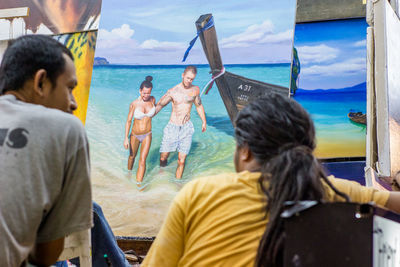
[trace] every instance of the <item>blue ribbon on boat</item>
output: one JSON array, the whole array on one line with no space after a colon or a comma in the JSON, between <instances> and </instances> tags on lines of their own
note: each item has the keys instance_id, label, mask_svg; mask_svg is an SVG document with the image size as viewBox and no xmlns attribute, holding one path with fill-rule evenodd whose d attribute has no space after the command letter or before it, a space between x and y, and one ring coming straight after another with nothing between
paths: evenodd
<instances>
[{"instance_id":1,"label":"blue ribbon on boat","mask_svg":"<svg viewBox=\"0 0 400 267\"><path fill-rule=\"evenodd\" d=\"M197 31L197 34L195 38L190 42L189 46L186 51L183 58L182 62L184 62L186 59L189 53L189 52L192 48L198 38L200 33L214 26L213 17L211 16L207 24L201 29Z\"/></svg>"}]
</instances>

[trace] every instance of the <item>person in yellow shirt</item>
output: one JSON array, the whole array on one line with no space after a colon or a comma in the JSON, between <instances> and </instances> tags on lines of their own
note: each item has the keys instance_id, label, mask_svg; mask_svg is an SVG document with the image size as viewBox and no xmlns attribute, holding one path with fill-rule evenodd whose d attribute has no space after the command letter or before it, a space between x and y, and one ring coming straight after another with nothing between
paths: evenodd
<instances>
[{"instance_id":1,"label":"person in yellow shirt","mask_svg":"<svg viewBox=\"0 0 400 267\"><path fill-rule=\"evenodd\" d=\"M342 201L365 202L371 201L400 213L400 193L384 192L362 186L355 182L326 176L320 164L312 153L315 147L315 129L308 113L295 101L275 94L271 94L246 106L239 114L236 120L235 137L237 144L234 159L236 173L225 174L197 179L184 186L173 201L166 219L142 265L143 266L282 266L282 246L283 242L281 213L286 201L312 200Z\"/></svg>"}]
</instances>

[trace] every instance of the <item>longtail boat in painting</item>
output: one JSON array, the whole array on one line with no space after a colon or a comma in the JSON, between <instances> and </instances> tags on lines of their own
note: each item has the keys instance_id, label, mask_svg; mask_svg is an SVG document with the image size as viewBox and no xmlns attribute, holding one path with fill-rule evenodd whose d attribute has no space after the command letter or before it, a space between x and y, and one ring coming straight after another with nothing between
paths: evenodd
<instances>
[{"instance_id":1,"label":"longtail boat in painting","mask_svg":"<svg viewBox=\"0 0 400 267\"><path fill-rule=\"evenodd\" d=\"M225 71L219 50L215 26L207 27L212 19L213 19L212 14L204 14L206 15L201 15L195 24L201 40L203 48L210 66L213 77L219 77L215 79L220 94L232 123L234 124L234 121L238 112L247 104L270 92L274 92L289 97L289 88L250 79Z\"/></svg>"},{"instance_id":2,"label":"longtail boat in painting","mask_svg":"<svg viewBox=\"0 0 400 267\"><path fill-rule=\"evenodd\" d=\"M352 121L356 123L366 125L366 114L365 114L361 112L349 112L348 114L348 118Z\"/></svg>"}]
</instances>

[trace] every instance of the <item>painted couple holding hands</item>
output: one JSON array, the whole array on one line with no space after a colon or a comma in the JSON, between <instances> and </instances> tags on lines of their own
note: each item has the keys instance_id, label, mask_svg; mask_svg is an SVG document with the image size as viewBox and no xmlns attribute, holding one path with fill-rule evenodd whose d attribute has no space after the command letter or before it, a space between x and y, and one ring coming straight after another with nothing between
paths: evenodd
<instances>
[{"instance_id":1,"label":"painted couple holding hands","mask_svg":"<svg viewBox=\"0 0 400 267\"><path fill-rule=\"evenodd\" d=\"M178 151L178 164L176 172L176 178L181 180L185 164L186 157L190 150L194 128L190 118L190 114L193 103L195 104L196 110L202 121L202 132L206 131L206 121L205 112L200 97L199 86L191 85L197 74L197 70L195 66L187 66L182 75L182 82L167 91L167 93L161 97L160 101L156 104L156 99L151 94L153 86L151 82L153 78L149 76L140 84L140 96L130 104L129 112L125 129L125 133L124 148L129 149L128 170L132 170L135 159L140 146L140 154L136 176L137 185L141 187L146 168L146 161L150 148L152 137L152 119L163 107L172 101L172 110L169 122L164 129L160 150L160 166L163 167L167 165L168 156L170 152ZM129 134L132 123L133 119L133 124L131 134Z\"/></svg>"}]
</instances>

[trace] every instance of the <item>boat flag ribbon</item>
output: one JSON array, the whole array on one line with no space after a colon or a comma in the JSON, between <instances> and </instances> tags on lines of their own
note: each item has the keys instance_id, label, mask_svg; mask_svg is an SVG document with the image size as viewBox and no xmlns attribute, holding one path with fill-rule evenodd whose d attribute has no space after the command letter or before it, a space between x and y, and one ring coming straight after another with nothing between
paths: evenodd
<instances>
[{"instance_id":1,"label":"boat flag ribbon","mask_svg":"<svg viewBox=\"0 0 400 267\"><path fill-rule=\"evenodd\" d=\"M190 51L198 38L200 33L208 29L209 29L214 26L213 17L214 16L211 16L208 22L204 27L197 31L197 34L194 39L192 39L184 55L182 62L184 62L186 59Z\"/></svg>"},{"instance_id":2,"label":"boat flag ribbon","mask_svg":"<svg viewBox=\"0 0 400 267\"><path fill-rule=\"evenodd\" d=\"M213 76L215 75L213 75L211 80L205 85L200 95L201 96L205 91L205 95L209 94L208 93L211 89L213 85L215 80L220 77L225 73L225 69L223 66L222 69L217 75Z\"/></svg>"}]
</instances>

